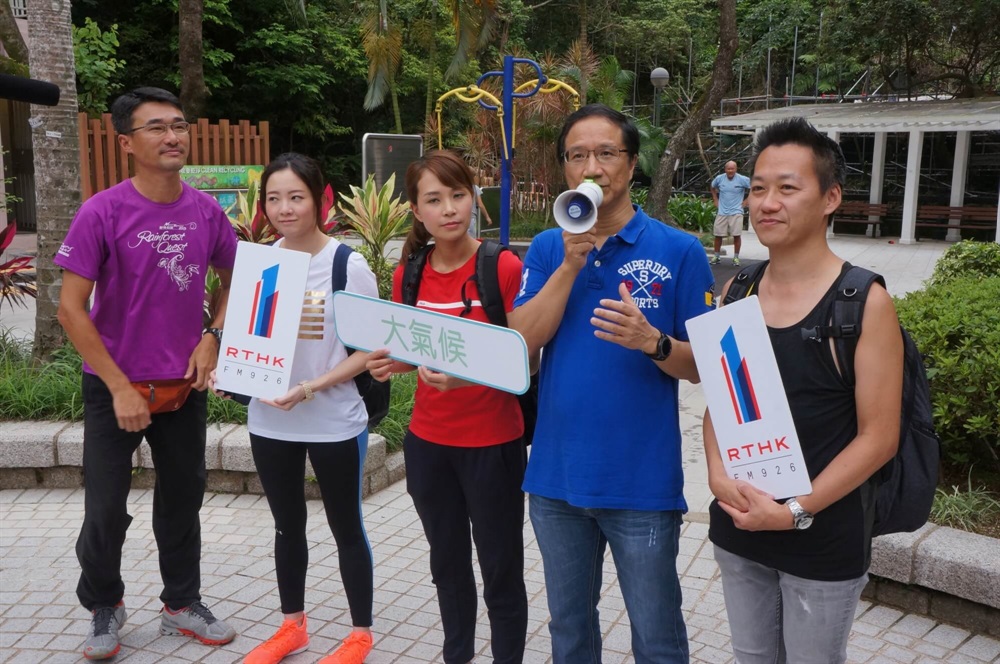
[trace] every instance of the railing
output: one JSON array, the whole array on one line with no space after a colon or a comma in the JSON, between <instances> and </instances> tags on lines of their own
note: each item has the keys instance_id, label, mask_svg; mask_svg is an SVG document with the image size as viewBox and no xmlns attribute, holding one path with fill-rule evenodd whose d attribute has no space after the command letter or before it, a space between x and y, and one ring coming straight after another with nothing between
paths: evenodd
<instances>
[{"instance_id":1,"label":"railing","mask_svg":"<svg viewBox=\"0 0 1000 664\"><path fill-rule=\"evenodd\" d=\"M269 137L269 122L262 121L255 125L246 120L235 122L221 120L216 124L210 124L207 119L201 119L191 125L190 140L190 152L187 161L188 165L266 165L269 161L270 150ZM107 189L130 177L132 170L131 157L119 144L112 123L110 114L103 114L100 119L89 119L85 113L79 113L78 120L80 143L80 167L82 200L86 200L97 192Z\"/></svg>"}]
</instances>

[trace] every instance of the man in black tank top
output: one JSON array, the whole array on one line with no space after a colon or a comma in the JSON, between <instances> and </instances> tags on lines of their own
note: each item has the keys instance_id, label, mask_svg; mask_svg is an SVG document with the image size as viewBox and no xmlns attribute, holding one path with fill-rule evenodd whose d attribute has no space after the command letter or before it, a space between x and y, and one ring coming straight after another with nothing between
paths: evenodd
<instances>
[{"instance_id":1,"label":"man in black tank top","mask_svg":"<svg viewBox=\"0 0 1000 664\"><path fill-rule=\"evenodd\" d=\"M828 664L846 661L846 646L855 609L867 579L871 542L870 484L866 481L894 455L898 444L903 370L903 344L892 299L880 285L873 285L867 298L854 364L856 379L853 388L841 375L831 343L805 340L800 330L828 324L833 298L846 263L832 252L826 240L826 227L840 202L847 168L838 144L800 117L772 124L757 135L749 200L751 222L760 240L769 250L770 262L752 287L760 302L812 484L811 494L780 501L726 475L711 419L706 411L704 431L710 486L717 500L711 506L710 536L721 572L734 653L739 664L786 662Z\"/></svg>"}]
</instances>

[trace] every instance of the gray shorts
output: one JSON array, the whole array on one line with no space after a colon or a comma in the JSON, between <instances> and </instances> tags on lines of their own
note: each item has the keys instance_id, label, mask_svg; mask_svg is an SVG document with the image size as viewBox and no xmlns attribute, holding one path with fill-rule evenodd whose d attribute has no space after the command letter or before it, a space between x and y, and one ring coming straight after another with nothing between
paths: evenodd
<instances>
[{"instance_id":1,"label":"gray shorts","mask_svg":"<svg viewBox=\"0 0 1000 664\"><path fill-rule=\"evenodd\" d=\"M722 215L720 214L716 216L713 227L713 235L719 237L724 237L731 235L735 237L741 235L743 224L743 214Z\"/></svg>"}]
</instances>

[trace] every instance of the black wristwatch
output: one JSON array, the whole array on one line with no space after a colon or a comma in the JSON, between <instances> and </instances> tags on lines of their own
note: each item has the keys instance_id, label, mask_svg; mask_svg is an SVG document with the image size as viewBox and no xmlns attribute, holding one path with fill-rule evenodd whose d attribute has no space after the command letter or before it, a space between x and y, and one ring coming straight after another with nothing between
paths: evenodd
<instances>
[{"instance_id":1,"label":"black wristwatch","mask_svg":"<svg viewBox=\"0 0 1000 664\"><path fill-rule=\"evenodd\" d=\"M212 328L207 328L203 330L203 336L206 334L212 334L216 339L221 347L222 330L218 328Z\"/></svg>"},{"instance_id":2,"label":"black wristwatch","mask_svg":"<svg viewBox=\"0 0 1000 664\"><path fill-rule=\"evenodd\" d=\"M643 353L655 361L665 361L669 356L672 349L672 343L670 337L662 332L657 342L655 353Z\"/></svg>"}]
</instances>

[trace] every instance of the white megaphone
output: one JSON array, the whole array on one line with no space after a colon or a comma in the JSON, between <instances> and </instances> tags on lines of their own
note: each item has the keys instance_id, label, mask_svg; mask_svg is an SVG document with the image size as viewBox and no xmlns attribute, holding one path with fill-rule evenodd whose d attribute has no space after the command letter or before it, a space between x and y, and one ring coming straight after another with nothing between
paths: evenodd
<instances>
[{"instance_id":1,"label":"white megaphone","mask_svg":"<svg viewBox=\"0 0 1000 664\"><path fill-rule=\"evenodd\" d=\"M553 214L559 226L570 233L578 234L588 232L597 222L597 211L603 201L603 192L600 186L590 179L586 179L576 189L566 191L559 195L554 204Z\"/></svg>"}]
</instances>

